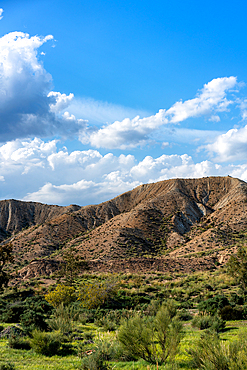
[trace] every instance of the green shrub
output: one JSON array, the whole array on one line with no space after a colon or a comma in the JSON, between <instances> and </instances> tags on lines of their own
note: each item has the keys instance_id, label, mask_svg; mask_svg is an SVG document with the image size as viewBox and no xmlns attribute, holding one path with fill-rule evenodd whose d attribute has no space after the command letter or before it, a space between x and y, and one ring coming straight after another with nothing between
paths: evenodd
<instances>
[{"instance_id":1,"label":"green shrub","mask_svg":"<svg viewBox=\"0 0 247 370\"><path fill-rule=\"evenodd\" d=\"M96 313L95 317L96 317L94 322L97 326L101 326L103 327L105 331L112 331L116 330L120 323L123 319L130 315L130 312L126 310L98 310Z\"/></svg>"},{"instance_id":2,"label":"green shrub","mask_svg":"<svg viewBox=\"0 0 247 370\"><path fill-rule=\"evenodd\" d=\"M103 360L101 354L97 351L94 352L85 358L83 358L81 368L83 370L107 370L111 369L109 365Z\"/></svg>"},{"instance_id":3,"label":"green shrub","mask_svg":"<svg viewBox=\"0 0 247 370\"><path fill-rule=\"evenodd\" d=\"M197 315L192 321L192 326L199 328L201 330L207 329L211 329L217 332L218 333L224 330L225 326L225 321L221 319L221 318L217 316L201 315Z\"/></svg>"},{"instance_id":4,"label":"green shrub","mask_svg":"<svg viewBox=\"0 0 247 370\"><path fill-rule=\"evenodd\" d=\"M52 310L52 306L47 303L42 296L36 296L32 297L28 297L23 301L18 301L7 303L2 311L1 318L2 321L8 323L13 323L20 322L24 316L23 323L24 326L33 325L33 329L37 324L40 329L45 329L45 318L50 314ZM41 315L43 317L43 321L42 319ZM30 325L28 324L30 321ZM25 320L27 323L26 325Z\"/></svg>"},{"instance_id":5,"label":"green shrub","mask_svg":"<svg viewBox=\"0 0 247 370\"><path fill-rule=\"evenodd\" d=\"M82 365L81 369L84 370L109 370L113 368L108 364L108 361L115 360L120 358L120 348L118 344L115 340L106 340L104 341L98 341L97 346L89 352L91 353L80 352L78 357L82 357Z\"/></svg>"},{"instance_id":6,"label":"green shrub","mask_svg":"<svg viewBox=\"0 0 247 370\"><path fill-rule=\"evenodd\" d=\"M137 315L133 318L126 320L120 328L118 334L118 338L123 347L136 359L141 358L153 364L157 363L161 364L165 362L169 359L172 360L178 351L179 344L182 338L182 324L174 316L172 319L173 307L163 305L159 310L155 318L143 318Z\"/></svg>"},{"instance_id":7,"label":"green shrub","mask_svg":"<svg viewBox=\"0 0 247 370\"><path fill-rule=\"evenodd\" d=\"M93 323L95 320L95 314L94 310L81 309L79 313L78 321L82 323L83 325L87 323Z\"/></svg>"},{"instance_id":8,"label":"green shrub","mask_svg":"<svg viewBox=\"0 0 247 370\"><path fill-rule=\"evenodd\" d=\"M227 297L226 297L222 295L216 295L215 297L207 299L202 301L198 304L198 308L200 312L214 316L212 315L215 315L218 311L218 310L223 308L224 307L229 305L229 301L228 301Z\"/></svg>"},{"instance_id":9,"label":"green shrub","mask_svg":"<svg viewBox=\"0 0 247 370\"><path fill-rule=\"evenodd\" d=\"M112 331L116 330L117 327L114 321L111 320L107 317L103 317L102 319L96 320L95 319L95 324L98 326L102 326L105 331Z\"/></svg>"},{"instance_id":10,"label":"green shrub","mask_svg":"<svg viewBox=\"0 0 247 370\"><path fill-rule=\"evenodd\" d=\"M243 305L244 303L244 297L243 295L239 295L235 293L232 293L230 297L230 301L231 305Z\"/></svg>"},{"instance_id":11,"label":"green shrub","mask_svg":"<svg viewBox=\"0 0 247 370\"><path fill-rule=\"evenodd\" d=\"M191 357L192 363L192 367L197 369L210 370L247 370L247 356L246 351L247 341L246 337L240 337L239 340L236 340L227 344L221 341L217 335L209 332L205 332L202 336L195 344L194 348L187 350L188 353Z\"/></svg>"},{"instance_id":12,"label":"green shrub","mask_svg":"<svg viewBox=\"0 0 247 370\"><path fill-rule=\"evenodd\" d=\"M79 313L76 307L75 307L71 305L66 306L62 304L56 308L51 316L47 321L47 323L51 329L55 330L59 330L62 334L68 333L73 330L74 325L74 321L78 320Z\"/></svg>"},{"instance_id":13,"label":"green shrub","mask_svg":"<svg viewBox=\"0 0 247 370\"><path fill-rule=\"evenodd\" d=\"M45 317L43 313L31 310L29 310L22 313L24 314L20 316L20 322L24 331L26 334L30 334L34 329L45 330L47 330L48 326L45 320Z\"/></svg>"},{"instance_id":14,"label":"green shrub","mask_svg":"<svg viewBox=\"0 0 247 370\"><path fill-rule=\"evenodd\" d=\"M233 306L228 305L219 310L219 316L224 320L240 320L243 318L243 314L242 310L236 307L231 307Z\"/></svg>"},{"instance_id":15,"label":"green shrub","mask_svg":"<svg viewBox=\"0 0 247 370\"><path fill-rule=\"evenodd\" d=\"M99 307L105 304L114 299L117 293L119 282L115 279L109 279L102 282L95 281L93 282L83 282L80 287L78 299L81 303L82 306L88 309L91 309Z\"/></svg>"},{"instance_id":16,"label":"green shrub","mask_svg":"<svg viewBox=\"0 0 247 370\"><path fill-rule=\"evenodd\" d=\"M27 350L31 349L31 347L29 341L26 340L19 336L11 336L8 341L8 346L13 349L20 349Z\"/></svg>"},{"instance_id":17,"label":"green shrub","mask_svg":"<svg viewBox=\"0 0 247 370\"><path fill-rule=\"evenodd\" d=\"M197 369L214 370L229 370L228 362L228 358L226 357L225 350L216 334L213 335L206 332L196 343L196 347L188 350L187 351L191 357L192 361L192 367Z\"/></svg>"},{"instance_id":18,"label":"green shrub","mask_svg":"<svg viewBox=\"0 0 247 370\"><path fill-rule=\"evenodd\" d=\"M32 349L37 353L42 354L48 356L52 356L58 354L59 349L61 346L61 337L59 334L55 333L46 333L38 330L34 330L32 333L32 338L30 342Z\"/></svg>"},{"instance_id":19,"label":"green shrub","mask_svg":"<svg viewBox=\"0 0 247 370\"><path fill-rule=\"evenodd\" d=\"M20 318L20 315L23 314L24 310L24 304L21 302L15 302L13 303L7 304L5 309L2 314L1 317L2 322L9 323L15 323L19 322Z\"/></svg>"}]
</instances>

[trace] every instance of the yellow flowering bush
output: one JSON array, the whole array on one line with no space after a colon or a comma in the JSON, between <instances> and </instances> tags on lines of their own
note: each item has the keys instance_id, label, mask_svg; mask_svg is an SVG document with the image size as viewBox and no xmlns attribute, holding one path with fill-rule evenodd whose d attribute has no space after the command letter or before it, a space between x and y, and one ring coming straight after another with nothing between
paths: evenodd
<instances>
[{"instance_id":1,"label":"yellow flowering bush","mask_svg":"<svg viewBox=\"0 0 247 370\"><path fill-rule=\"evenodd\" d=\"M118 285L116 281L116 280L111 279L103 282L93 281L95 282L85 282L81 284L78 296L78 300L80 301L82 306L88 309L91 309L96 308L100 306L110 299L116 294Z\"/></svg>"},{"instance_id":2,"label":"yellow flowering bush","mask_svg":"<svg viewBox=\"0 0 247 370\"><path fill-rule=\"evenodd\" d=\"M57 307L61 304L67 305L72 302L76 299L75 288L71 286L67 286L62 284L58 284L56 288L52 291L48 292L45 296L46 301L52 305L53 307Z\"/></svg>"}]
</instances>

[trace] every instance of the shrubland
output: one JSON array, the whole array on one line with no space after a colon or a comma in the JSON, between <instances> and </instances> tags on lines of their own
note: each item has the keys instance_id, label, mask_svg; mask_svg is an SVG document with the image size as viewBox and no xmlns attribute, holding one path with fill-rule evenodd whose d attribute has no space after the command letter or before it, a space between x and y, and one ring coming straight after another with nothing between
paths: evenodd
<instances>
[{"instance_id":1,"label":"shrubland","mask_svg":"<svg viewBox=\"0 0 247 370\"><path fill-rule=\"evenodd\" d=\"M86 370L123 369L208 369L231 370L247 368L247 358L246 354L247 332L243 324L247 317L247 305L246 292L242 283L226 266L213 271L199 272L185 275L181 273L165 274L159 272L143 274L94 274L87 271L70 285L68 280L62 280L48 288L35 284L35 288L23 289L6 288L0 297L0 314L2 325L0 335L0 368L13 369L82 369ZM231 269L234 261L231 261Z\"/></svg>"}]
</instances>

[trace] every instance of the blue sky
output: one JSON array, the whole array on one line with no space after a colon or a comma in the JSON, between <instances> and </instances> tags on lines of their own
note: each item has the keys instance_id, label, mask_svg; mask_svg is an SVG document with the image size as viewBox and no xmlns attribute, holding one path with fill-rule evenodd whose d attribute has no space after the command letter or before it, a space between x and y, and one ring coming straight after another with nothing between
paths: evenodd
<instances>
[{"instance_id":1,"label":"blue sky","mask_svg":"<svg viewBox=\"0 0 247 370\"><path fill-rule=\"evenodd\" d=\"M64 205L74 203L82 205L97 203L111 198L140 184L179 177L194 177L228 175L247 180L247 94L246 43L247 25L245 17L247 6L243 1L228 2L168 1L56 1L7 0L1 2L0 45L0 199L12 198Z\"/></svg>"}]
</instances>

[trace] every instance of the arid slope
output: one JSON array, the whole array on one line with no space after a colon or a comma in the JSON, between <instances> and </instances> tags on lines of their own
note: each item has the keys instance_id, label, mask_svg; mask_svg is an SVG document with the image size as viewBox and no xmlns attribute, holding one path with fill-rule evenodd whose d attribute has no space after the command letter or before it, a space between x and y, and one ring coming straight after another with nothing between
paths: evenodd
<instances>
[{"instance_id":1,"label":"arid slope","mask_svg":"<svg viewBox=\"0 0 247 370\"><path fill-rule=\"evenodd\" d=\"M147 260L159 259L159 270L164 265L163 260L177 261L178 266L194 265L203 267L203 263L196 263L204 259L205 265L210 266L225 262L231 253L235 251L238 245L247 243L247 219L246 215L247 183L231 177L209 177L198 179L182 179L168 180L152 184L142 185L107 202L86 207L72 206L65 207L51 206L38 203L27 203L13 200L0 202L0 227L3 243L9 242L13 244L16 256L16 262L20 267L32 260L40 260L45 258L46 262L59 260L64 249L70 246L75 247L79 254L96 266L107 266L108 271L114 260L116 266L128 265L127 261L131 261L131 266L137 265L148 266Z\"/></svg>"}]
</instances>

